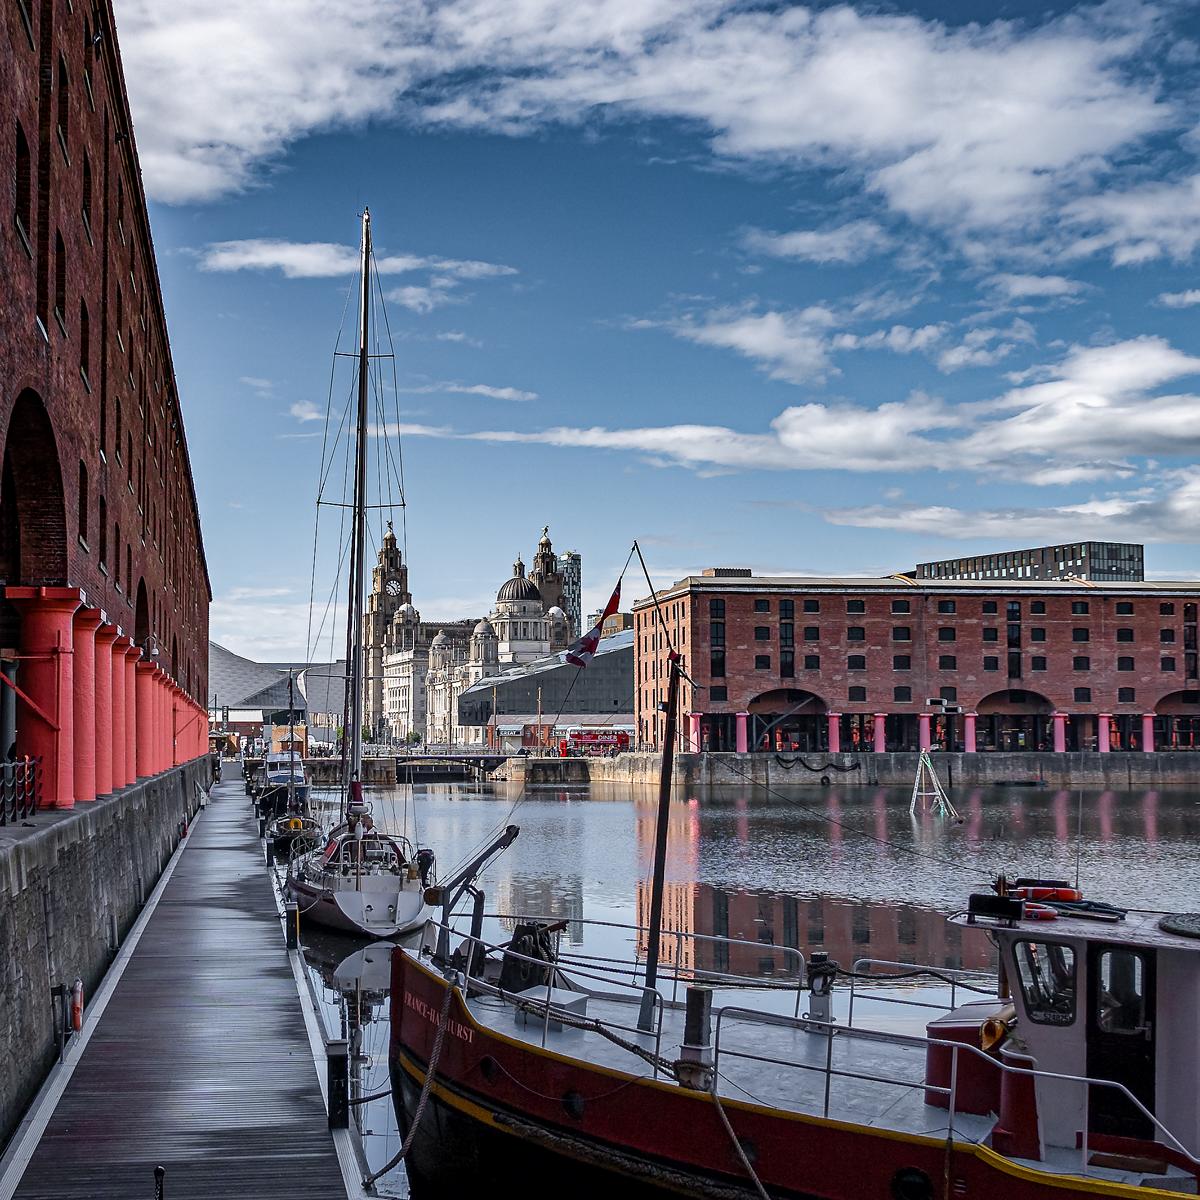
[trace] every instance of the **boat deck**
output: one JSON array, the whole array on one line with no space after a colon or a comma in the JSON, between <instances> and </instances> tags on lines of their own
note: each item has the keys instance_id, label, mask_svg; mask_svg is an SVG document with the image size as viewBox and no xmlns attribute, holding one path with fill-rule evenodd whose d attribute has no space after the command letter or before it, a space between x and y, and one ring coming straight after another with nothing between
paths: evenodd
<instances>
[{"instance_id":1,"label":"boat deck","mask_svg":"<svg viewBox=\"0 0 1200 1200\"><path fill-rule=\"evenodd\" d=\"M110 998L88 1040L16 1187L8 1193L0 1180L0 1195L32 1200L77 1196L105 1200L154 1195L154 1167L166 1167L166 1193L173 1200L206 1200L236 1196L296 1199L346 1197L346 1188L330 1132L298 995L252 813L239 779L215 786Z\"/></svg>"}]
</instances>

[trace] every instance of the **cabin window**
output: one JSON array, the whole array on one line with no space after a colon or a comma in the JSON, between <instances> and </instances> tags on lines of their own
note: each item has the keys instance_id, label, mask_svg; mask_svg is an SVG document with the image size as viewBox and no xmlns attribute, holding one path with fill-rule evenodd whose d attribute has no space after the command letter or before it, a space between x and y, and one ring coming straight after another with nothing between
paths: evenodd
<instances>
[{"instance_id":1,"label":"cabin window","mask_svg":"<svg viewBox=\"0 0 1200 1200\"><path fill-rule=\"evenodd\" d=\"M1063 944L1020 941L1014 947L1017 970L1027 1016L1032 1022L1053 1025L1068 1025L1074 1022L1076 986L1075 955L1071 947Z\"/></svg>"},{"instance_id":2,"label":"cabin window","mask_svg":"<svg viewBox=\"0 0 1200 1200\"><path fill-rule=\"evenodd\" d=\"M1099 1029L1108 1033L1144 1035L1146 1031L1146 974L1142 954L1129 950L1106 950L1099 956L1096 998L1096 1020Z\"/></svg>"}]
</instances>

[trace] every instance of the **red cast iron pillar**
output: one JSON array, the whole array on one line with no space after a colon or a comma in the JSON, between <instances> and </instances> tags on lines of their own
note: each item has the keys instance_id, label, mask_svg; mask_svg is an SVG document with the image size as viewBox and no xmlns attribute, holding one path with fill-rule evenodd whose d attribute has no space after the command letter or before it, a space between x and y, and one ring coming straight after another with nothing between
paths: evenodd
<instances>
[{"instance_id":1,"label":"red cast iron pillar","mask_svg":"<svg viewBox=\"0 0 1200 1200\"><path fill-rule=\"evenodd\" d=\"M124 655L126 716L125 723L125 759L126 779L128 784L134 783L138 777L137 762L137 748L138 736L137 727L139 704L136 681L136 665L141 657L140 648L130 640Z\"/></svg>"},{"instance_id":2,"label":"red cast iron pillar","mask_svg":"<svg viewBox=\"0 0 1200 1200\"><path fill-rule=\"evenodd\" d=\"M114 644L120 633L119 627L101 622L95 634L95 707L93 729L95 748L95 785L97 797L109 794L119 785L114 783L115 728L113 654Z\"/></svg>"},{"instance_id":3,"label":"red cast iron pillar","mask_svg":"<svg viewBox=\"0 0 1200 1200\"><path fill-rule=\"evenodd\" d=\"M136 661L135 666L136 709L135 720L135 762L137 779L146 778L155 774L154 757L154 746L156 718L154 690L154 665L148 661Z\"/></svg>"},{"instance_id":4,"label":"red cast iron pillar","mask_svg":"<svg viewBox=\"0 0 1200 1200\"><path fill-rule=\"evenodd\" d=\"M100 609L84 607L75 611L73 625L73 689L74 789L76 802L94 801L97 795L96 760L96 718L97 698L96 675L96 633L105 615Z\"/></svg>"},{"instance_id":5,"label":"red cast iron pillar","mask_svg":"<svg viewBox=\"0 0 1200 1200\"><path fill-rule=\"evenodd\" d=\"M18 681L24 695L18 697L18 725L17 754L42 758L42 802L53 807L72 808L75 800L74 785L73 615L81 600L78 589L62 587L8 587L5 594L22 614L21 653Z\"/></svg>"},{"instance_id":6,"label":"red cast iron pillar","mask_svg":"<svg viewBox=\"0 0 1200 1200\"><path fill-rule=\"evenodd\" d=\"M113 791L121 789L130 783L126 755L126 726L128 711L126 695L126 652L131 644L130 639L120 632L118 627L118 635L113 644L112 653L112 724L110 734L112 753L112 769Z\"/></svg>"}]
</instances>

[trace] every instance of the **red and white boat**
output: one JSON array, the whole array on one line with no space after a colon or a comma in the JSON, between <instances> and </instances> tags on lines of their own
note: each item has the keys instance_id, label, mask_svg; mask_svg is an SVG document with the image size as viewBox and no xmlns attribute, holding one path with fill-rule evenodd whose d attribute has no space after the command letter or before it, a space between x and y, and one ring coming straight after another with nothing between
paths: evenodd
<instances>
[{"instance_id":1,"label":"red and white boat","mask_svg":"<svg viewBox=\"0 0 1200 1200\"><path fill-rule=\"evenodd\" d=\"M901 1017L915 1008L852 1004L863 962L848 974L814 954L779 990L738 989L748 981L694 965L704 955L676 953L661 977L636 948L634 962L559 957L552 924L520 924L507 946L489 946L482 938L482 896L465 939L444 914L419 950L395 949L392 958L390 1071L400 1127L413 1140L406 1162L416 1190L429 1183L440 1194L552 1194L555 1187L604 1186L593 1194L905 1200L1028 1200L1057 1195L1143 1198L1197 1193L1200 1168L1200 915L1128 912L1077 902L1054 881L1017 881L1029 899L999 881L997 893L974 896L952 923L986 928L998 947L1000 970L990 991L911 1028ZM706 937L720 963L726 938ZM892 965L944 978L947 971Z\"/></svg>"}]
</instances>

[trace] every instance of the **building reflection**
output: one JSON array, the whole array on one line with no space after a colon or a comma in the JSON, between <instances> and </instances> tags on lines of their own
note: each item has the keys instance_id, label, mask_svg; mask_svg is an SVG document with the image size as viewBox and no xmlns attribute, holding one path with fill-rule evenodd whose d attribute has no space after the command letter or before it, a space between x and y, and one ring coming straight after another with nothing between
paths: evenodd
<instances>
[{"instance_id":1,"label":"building reflection","mask_svg":"<svg viewBox=\"0 0 1200 1200\"><path fill-rule=\"evenodd\" d=\"M583 884L581 876L571 875L560 878L539 878L518 874L500 883L498 897L501 928L511 933L517 920L529 916L544 917L554 921L567 920L566 935L568 943L575 948L583 945L584 929L582 922L584 914Z\"/></svg>"},{"instance_id":2,"label":"building reflection","mask_svg":"<svg viewBox=\"0 0 1200 1200\"><path fill-rule=\"evenodd\" d=\"M685 970L726 971L751 978L793 975L797 961L782 948L798 949L807 956L822 950L848 970L856 959L867 958L964 970L990 971L995 965L994 951L984 932L952 926L941 911L908 904L864 901L828 896L801 896L720 888L709 884L676 882L665 885L662 959ZM639 954L645 954L651 889L647 881L637 882L638 944ZM728 943L707 938L735 939Z\"/></svg>"}]
</instances>

